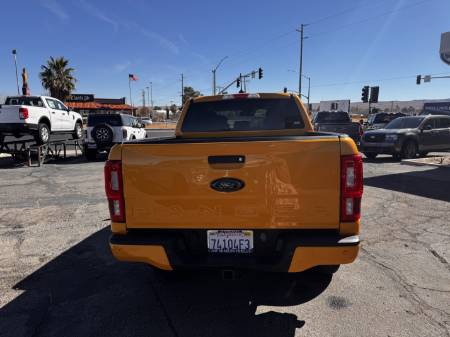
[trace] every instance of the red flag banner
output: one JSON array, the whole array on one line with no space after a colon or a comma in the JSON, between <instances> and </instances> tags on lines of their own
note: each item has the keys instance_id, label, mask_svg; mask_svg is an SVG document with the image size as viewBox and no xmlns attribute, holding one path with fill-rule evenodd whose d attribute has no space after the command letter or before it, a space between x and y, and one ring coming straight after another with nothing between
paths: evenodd
<instances>
[{"instance_id":1,"label":"red flag banner","mask_svg":"<svg viewBox=\"0 0 450 337\"><path fill-rule=\"evenodd\" d=\"M129 74L129 80L132 81L137 81L138 79L138 77L137 76L133 74Z\"/></svg>"}]
</instances>

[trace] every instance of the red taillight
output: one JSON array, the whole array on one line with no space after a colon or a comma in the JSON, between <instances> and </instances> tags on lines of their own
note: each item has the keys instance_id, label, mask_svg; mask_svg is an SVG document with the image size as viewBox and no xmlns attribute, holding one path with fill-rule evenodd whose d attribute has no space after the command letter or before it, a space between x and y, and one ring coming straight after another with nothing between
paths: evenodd
<instances>
[{"instance_id":1,"label":"red taillight","mask_svg":"<svg viewBox=\"0 0 450 337\"><path fill-rule=\"evenodd\" d=\"M108 160L105 164L104 170L105 182L105 189L108 200L111 220L113 222L125 222L125 209L123 193L122 163L121 161L115 160Z\"/></svg>"},{"instance_id":2,"label":"red taillight","mask_svg":"<svg viewBox=\"0 0 450 337\"><path fill-rule=\"evenodd\" d=\"M123 129L123 139L126 139L127 137L127 130L125 129Z\"/></svg>"},{"instance_id":3,"label":"red taillight","mask_svg":"<svg viewBox=\"0 0 450 337\"><path fill-rule=\"evenodd\" d=\"M362 157L359 155L346 155L341 157L341 215L340 220L343 222L353 222L360 219L361 200L363 192L363 168Z\"/></svg>"},{"instance_id":4,"label":"red taillight","mask_svg":"<svg viewBox=\"0 0 450 337\"><path fill-rule=\"evenodd\" d=\"M29 115L28 109L26 108L19 108L19 118L22 119L27 119Z\"/></svg>"}]
</instances>

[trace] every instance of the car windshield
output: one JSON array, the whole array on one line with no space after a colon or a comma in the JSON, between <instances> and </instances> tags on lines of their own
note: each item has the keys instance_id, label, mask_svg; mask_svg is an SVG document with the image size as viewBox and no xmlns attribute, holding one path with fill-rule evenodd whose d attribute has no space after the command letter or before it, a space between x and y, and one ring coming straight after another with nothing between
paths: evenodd
<instances>
[{"instance_id":1,"label":"car windshield","mask_svg":"<svg viewBox=\"0 0 450 337\"><path fill-rule=\"evenodd\" d=\"M187 132L233 131L279 130L284 129L300 129L304 128L304 124L300 116L297 105L293 99L266 99L248 98L246 99L226 99L208 102L200 102L192 103L189 108L184 119L182 131Z\"/></svg>"},{"instance_id":2,"label":"car windshield","mask_svg":"<svg viewBox=\"0 0 450 337\"><path fill-rule=\"evenodd\" d=\"M107 124L111 126L121 126L123 125L121 116L117 114L111 114L103 115L105 114L99 115L91 114L88 116L88 120L87 122L88 126L95 126L99 124Z\"/></svg>"},{"instance_id":3,"label":"car windshield","mask_svg":"<svg viewBox=\"0 0 450 337\"><path fill-rule=\"evenodd\" d=\"M323 112L318 112L315 119L315 123L337 123L350 122L350 119L349 114L343 111L335 112L321 111Z\"/></svg>"},{"instance_id":4,"label":"car windshield","mask_svg":"<svg viewBox=\"0 0 450 337\"><path fill-rule=\"evenodd\" d=\"M387 125L386 125L385 129L402 129L417 128L421 123L424 119L424 117L402 117L404 118L399 118L394 120Z\"/></svg>"}]
</instances>

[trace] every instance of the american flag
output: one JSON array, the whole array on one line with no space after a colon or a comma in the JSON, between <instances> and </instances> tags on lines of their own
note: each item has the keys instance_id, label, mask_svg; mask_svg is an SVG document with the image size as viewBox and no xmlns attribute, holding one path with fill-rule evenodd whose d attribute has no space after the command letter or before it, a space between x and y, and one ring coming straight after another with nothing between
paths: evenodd
<instances>
[{"instance_id":1,"label":"american flag","mask_svg":"<svg viewBox=\"0 0 450 337\"><path fill-rule=\"evenodd\" d=\"M138 79L138 77L137 76L133 74L129 74L129 80L132 81L137 81Z\"/></svg>"}]
</instances>

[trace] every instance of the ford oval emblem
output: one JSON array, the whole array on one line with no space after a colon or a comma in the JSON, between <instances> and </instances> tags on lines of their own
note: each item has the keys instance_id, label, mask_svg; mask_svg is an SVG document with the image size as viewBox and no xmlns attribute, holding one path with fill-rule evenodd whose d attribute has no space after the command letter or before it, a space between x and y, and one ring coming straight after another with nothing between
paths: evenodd
<instances>
[{"instance_id":1,"label":"ford oval emblem","mask_svg":"<svg viewBox=\"0 0 450 337\"><path fill-rule=\"evenodd\" d=\"M211 188L219 192L233 192L237 191L241 189L245 186L245 183L241 180L234 178L219 178L210 183Z\"/></svg>"}]
</instances>

